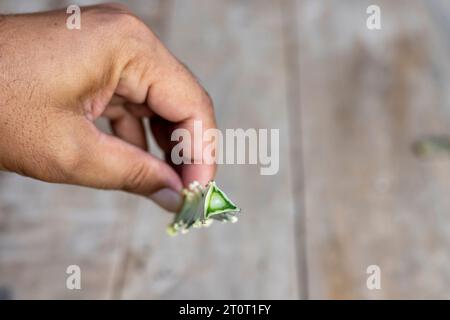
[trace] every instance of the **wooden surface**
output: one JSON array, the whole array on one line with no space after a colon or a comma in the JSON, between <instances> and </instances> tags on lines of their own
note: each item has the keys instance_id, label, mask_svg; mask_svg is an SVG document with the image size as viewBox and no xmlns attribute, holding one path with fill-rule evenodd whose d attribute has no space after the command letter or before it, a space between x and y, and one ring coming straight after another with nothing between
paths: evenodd
<instances>
[{"instance_id":1,"label":"wooden surface","mask_svg":"<svg viewBox=\"0 0 450 320\"><path fill-rule=\"evenodd\" d=\"M414 141L427 134L448 134L450 129L449 105L450 73L448 54L422 2L406 0L377 1L382 11L382 30L374 32L365 28L365 8L374 1L300 1L297 12L300 50L300 87L303 152L305 167L305 192L307 220L307 256L310 298L450 298L449 266L450 222L450 162L448 158L423 160L414 156L410 148ZM366 268L370 265L379 265L382 277L382 291L369 291L366 286Z\"/></svg>"},{"instance_id":2,"label":"wooden surface","mask_svg":"<svg viewBox=\"0 0 450 320\"><path fill-rule=\"evenodd\" d=\"M258 166L226 165L220 167L217 181L244 210L237 225L221 225L173 239L166 236L165 227L172 217L147 200L121 193L47 184L6 173L0 173L0 298L139 298L183 299L192 298L450 298L450 250L450 158L445 156L422 159L414 155L410 146L418 139L431 134L450 134L450 48L448 40L450 8L445 0L376 0L382 11L382 31L366 30L366 7L374 1L356 0L213 1L203 0L153 0L149 1L129 1L129 7L154 29L175 55L193 70L215 101L218 123L221 128L280 128L280 172L274 176L260 176ZM31 7L22 1L0 1L0 11L23 12L65 6L61 1L41 1ZM82 269L82 291L65 289L66 266L77 263ZM366 289L366 267L374 264L381 268L381 291Z\"/></svg>"}]
</instances>

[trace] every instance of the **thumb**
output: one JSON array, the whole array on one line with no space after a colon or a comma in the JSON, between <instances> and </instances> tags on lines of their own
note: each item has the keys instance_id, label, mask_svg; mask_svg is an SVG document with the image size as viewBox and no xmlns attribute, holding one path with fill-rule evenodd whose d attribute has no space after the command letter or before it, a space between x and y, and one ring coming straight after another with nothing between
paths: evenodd
<instances>
[{"instance_id":1,"label":"thumb","mask_svg":"<svg viewBox=\"0 0 450 320\"><path fill-rule=\"evenodd\" d=\"M139 148L113 136L102 133L93 126L87 130L95 130L94 135L89 133L90 139L84 139L88 141L81 146L81 154L78 158L77 164L70 176L72 181L68 182L96 188L122 190L148 197L167 210L175 212L181 207L182 199L181 193L182 183L178 175L168 164Z\"/></svg>"}]
</instances>

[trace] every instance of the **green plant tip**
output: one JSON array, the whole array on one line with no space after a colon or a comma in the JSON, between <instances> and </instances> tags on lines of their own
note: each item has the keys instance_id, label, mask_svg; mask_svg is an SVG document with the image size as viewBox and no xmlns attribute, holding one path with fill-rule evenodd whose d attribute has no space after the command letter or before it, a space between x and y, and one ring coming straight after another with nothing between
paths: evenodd
<instances>
[{"instance_id":1,"label":"green plant tip","mask_svg":"<svg viewBox=\"0 0 450 320\"><path fill-rule=\"evenodd\" d=\"M217 210L222 209L225 205L226 207L226 203L223 198L219 195L215 193L215 194L212 195L210 201L210 208L213 210Z\"/></svg>"},{"instance_id":2,"label":"green plant tip","mask_svg":"<svg viewBox=\"0 0 450 320\"><path fill-rule=\"evenodd\" d=\"M178 232L185 233L192 227L196 228L207 227L215 220L223 222L229 222L233 223L237 221L236 213L241 211L213 181L209 182L204 188L197 182L195 181L188 186L190 187L183 189L184 200L183 205L180 211L175 217L173 222L167 227L167 233L172 236L177 234Z\"/></svg>"}]
</instances>

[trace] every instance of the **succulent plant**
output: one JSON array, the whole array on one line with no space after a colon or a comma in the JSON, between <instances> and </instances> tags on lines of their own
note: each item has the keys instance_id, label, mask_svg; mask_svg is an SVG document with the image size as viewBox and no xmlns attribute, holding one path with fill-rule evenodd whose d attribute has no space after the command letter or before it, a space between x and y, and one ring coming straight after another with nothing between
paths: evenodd
<instances>
[{"instance_id":1,"label":"succulent plant","mask_svg":"<svg viewBox=\"0 0 450 320\"><path fill-rule=\"evenodd\" d=\"M223 222L228 222L235 223L238 219L236 215L240 210L212 180L204 187L195 180L186 188L182 190L184 198L183 206L167 229L168 234L174 236L179 232L186 233L192 228L208 227L215 220Z\"/></svg>"}]
</instances>

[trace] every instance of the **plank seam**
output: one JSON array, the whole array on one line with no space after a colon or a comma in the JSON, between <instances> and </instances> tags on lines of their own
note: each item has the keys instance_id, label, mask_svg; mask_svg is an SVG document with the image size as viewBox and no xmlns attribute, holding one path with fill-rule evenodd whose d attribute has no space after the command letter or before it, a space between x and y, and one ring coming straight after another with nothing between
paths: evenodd
<instances>
[{"instance_id":1,"label":"plank seam","mask_svg":"<svg viewBox=\"0 0 450 320\"><path fill-rule=\"evenodd\" d=\"M300 75L299 50L298 43L299 39L297 31L298 30L296 0L284 0L280 3L282 7L284 47L285 54L287 102L289 139L290 153L290 161L291 171L294 173L292 179L292 185L294 208L294 221L295 249L298 277L299 298L304 299L309 299L307 251L306 211L304 189L304 168L303 145L301 139L297 139L294 145L293 138L297 136L303 137L302 132L302 116L300 99L301 95L299 88L300 84Z\"/></svg>"}]
</instances>

